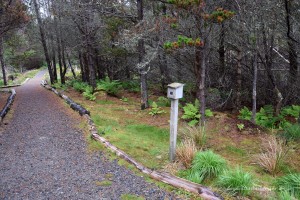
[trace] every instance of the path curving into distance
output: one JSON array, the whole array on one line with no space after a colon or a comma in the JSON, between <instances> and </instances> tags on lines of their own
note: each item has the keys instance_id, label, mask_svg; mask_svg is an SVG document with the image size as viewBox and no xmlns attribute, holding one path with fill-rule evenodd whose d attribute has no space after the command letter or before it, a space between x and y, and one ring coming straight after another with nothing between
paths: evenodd
<instances>
[{"instance_id":1,"label":"path curving into distance","mask_svg":"<svg viewBox=\"0 0 300 200\"><path fill-rule=\"evenodd\" d=\"M40 82L45 72L43 71L38 73L35 77L22 86L16 89L17 95L13 107L13 116L0 135L0 200L8 199L17 200L26 199L31 200L54 199L52 200L65 199L110 200L121 199L121 196L126 194L142 196L146 199L175 199L174 195L164 191L153 184L145 181L143 177L134 174L123 166L119 166L116 161L110 161L102 152L92 153L88 152L88 148L83 133L78 127L82 120L78 114L70 109L61 99L51 92L46 90L40 86Z\"/></svg>"}]
</instances>

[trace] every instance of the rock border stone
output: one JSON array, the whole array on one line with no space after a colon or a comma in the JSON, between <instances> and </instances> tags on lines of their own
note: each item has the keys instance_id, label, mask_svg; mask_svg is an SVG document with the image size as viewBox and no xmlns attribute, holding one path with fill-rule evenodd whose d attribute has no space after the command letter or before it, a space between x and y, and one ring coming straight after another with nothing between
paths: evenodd
<instances>
[{"instance_id":1,"label":"rock border stone","mask_svg":"<svg viewBox=\"0 0 300 200\"><path fill-rule=\"evenodd\" d=\"M158 172L148 168L144 166L136 161L123 151L114 146L107 140L99 135L96 127L93 121L90 116L90 112L88 111L80 105L76 103L67 96L60 93L55 89L48 85L47 81L42 80L41 85L45 88L53 92L58 96L64 99L70 106L73 110L78 111L80 115L84 117L88 124L90 133L91 133L91 137L97 141L101 142L102 144L113 152L118 156L124 159L129 163L135 166L138 170L156 180L161 181L174 187L183 189L190 192L197 194L201 197L206 200L223 200L223 197L216 193L212 191L208 188L199 184L194 183L186 180L167 173Z\"/></svg>"},{"instance_id":2,"label":"rock border stone","mask_svg":"<svg viewBox=\"0 0 300 200\"><path fill-rule=\"evenodd\" d=\"M6 103L2 110L1 109L0 116L0 122L2 122L4 118L10 109L13 103L14 99L16 95L16 91L13 89L11 89L6 91L4 90L0 91L1 92L10 92L11 94L8 98Z\"/></svg>"}]
</instances>

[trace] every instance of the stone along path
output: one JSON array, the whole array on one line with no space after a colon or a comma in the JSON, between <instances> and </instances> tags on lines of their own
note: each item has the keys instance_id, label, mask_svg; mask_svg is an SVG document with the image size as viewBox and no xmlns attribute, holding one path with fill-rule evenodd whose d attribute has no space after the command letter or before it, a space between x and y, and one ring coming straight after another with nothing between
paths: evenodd
<instances>
[{"instance_id":1,"label":"stone along path","mask_svg":"<svg viewBox=\"0 0 300 200\"><path fill-rule=\"evenodd\" d=\"M123 166L119 166L116 161L109 161L103 153L88 153L88 151L83 132L76 127L82 120L79 115L66 106L63 101L50 92L41 87L39 84L43 76L44 72L39 72L37 76L24 85L16 89L17 95L13 108L13 117L0 135L0 199L28 199L32 200L39 199L94 199L121 199L122 195L127 194L143 196L146 199L176 199L173 195L164 191L153 184L148 183L141 177L134 174ZM108 180L106 185L103 181Z\"/></svg>"}]
</instances>

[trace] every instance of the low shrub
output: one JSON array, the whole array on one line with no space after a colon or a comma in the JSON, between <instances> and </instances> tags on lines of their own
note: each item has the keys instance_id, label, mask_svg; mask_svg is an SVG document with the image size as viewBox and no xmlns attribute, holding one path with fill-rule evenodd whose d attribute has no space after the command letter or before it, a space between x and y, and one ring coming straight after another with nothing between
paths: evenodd
<instances>
[{"instance_id":1,"label":"low shrub","mask_svg":"<svg viewBox=\"0 0 300 200\"><path fill-rule=\"evenodd\" d=\"M242 170L242 168L238 167L238 168L231 170L226 171L221 175L219 177L217 181L217 186L226 190L226 192L232 195L240 195L245 196L251 193L251 191L255 183L254 182L253 176L249 173Z\"/></svg>"},{"instance_id":2,"label":"low shrub","mask_svg":"<svg viewBox=\"0 0 300 200\"><path fill-rule=\"evenodd\" d=\"M201 115L199 111L200 107L200 103L198 99L196 99L194 104L190 103L188 103L183 107L184 113L181 118L186 120L190 122L187 123L191 126L194 126L198 123L201 116ZM206 109L205 112L205 116L207 117L211 117L213 116L213 112L209 109Z\"/></svg>"},{"instance_id":3,"label":"low shrub","mask_svg":"<svg viewBox=\"0 0 300 200\"><path fill-rule=\"evenodd\" d=\"M286 128L285 129L283 132L282 136L288 141L300 141L300 126L299 124L296 124L292 125Z\"/></svg>"},{"instance_id":4,"label":"low shrub","mask_svg":"<svg viewBox=\"0 0 300 200\"><path fill-rule=\"evenodd\" d=\"M106 78L99 81L98 80L97 86L97 90L101 90L106 92L108 95L117 96L118 92L121 90L122 86L120 81L116 80L110 80L107 76Z\"/></svg>"},{"instance_id":5,"label":"low shrub","mask_svg":"<svg viewBox=\"0 0 300 200\"><path fill-rule=\"evenodd\" d=\"M157 99L157 103L159 106L170 107L171 106L171 102L170 99L167 98L163 96L161 96Z\"/></svg>"},{"instance_id":6,"label":"low shrub","mask_svg":"<svg viewBox=\"0 0 300 200\"><path fill-rule=\"evenodd\" d=\"M93 88L90 86L86 86L84 92L82 94L85 98L91 101L95 101L96 99L95 93L93 93Z\"/></svg>"},{"instance_id":7,"label":"low shrub","mask_svg":"<svg viewBox=\"0 0 300 200\"><path fill-rule=\"evenodd\" d=\"M133 80L129 81L125 81L121 83L122 88L131 92L140 92L140 83L136 80Z\"/></svg>"},{"instance_id":8,"label":"low shrub","mask_svg":"<svg viewBox=\"0 0 300 200\"><path fill-rule=\"evenodd\" d=\"M153 102L151 106L151 110L150 110L149 114L153 116L156 115L162 114L163 113L167 113L165 111L154 102Z\"/></svg>"},{"instance_id":9,"label":"low shrub","mask_svg":"<svg viewBox=\"0 0 300 200\"><path fill-rule=\"evenodd\" d=\"M192 176L196 175L199 179L201 183L203 181L207 178L214 178L221 174L227 167L227 163L226 160L219 155L210 150L206 151L196 153L195 157L192 163L191 174Z\"/></svg>"},{"instance_id":10,"label":"low shrub","mask_svg":"<svg viewBox=\"0 0 300 200\"><path fill-rule=\"evenodd\" d=\"M88 87L88 84L84 82L78 81L74 81L72 86L73 86L74 89L79 92L84 92L86 87Z\"/></svg>"},{"instance_id":11,"label":"low shrub","mask_svg":"<svg viewBox=\"0 0 300 200\"><path fill-rule=\"evenodd\" d=\"M292 173L278 178L275 180L274 185L279 195L279 196L287 192L291 196L296 198L294 199L300 199L300 173Z\"/></svg>"},{"instance_id":12,"label":"low shrub","mask_svg":"<svg viewBox=\"0 0 300 200\"><path fill-rule=\"evenodd\" d=\"M256 114L256 119L255 117L256 124L266 128L278 128L283 129L289 126L294 122L296 121L299 116L300 108L300 106L296 105L294 105L282 108L281 113L277 116L275 116L273 106L271 105L264 105ZM239 111L240 113L238 117L240 119L247 120L251 120L252 113L246 106Z\"/></svg>"}]
</instances>

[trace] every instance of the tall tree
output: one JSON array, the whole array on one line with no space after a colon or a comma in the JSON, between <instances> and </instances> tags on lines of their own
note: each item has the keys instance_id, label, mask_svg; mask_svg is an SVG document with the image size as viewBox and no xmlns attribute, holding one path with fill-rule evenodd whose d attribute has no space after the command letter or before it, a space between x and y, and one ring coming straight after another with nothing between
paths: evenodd
<instances>
[{"instance_id":1,"label":"tall tree","mask_svg":"<svg viewBox=\"0 0 300 200\"><path fill-rule=\"evenodd\" d=\"M19 27L27 22L28 22L29 18L27 15L26 11L27 7L23 4L21 0L1 0L0 3L0 62L2 70L3 78L4 85L7 85L4 58L3 39L4 35L9 31Z\"/></svg>"},{"instance_id":2,"label":"tall tree","mask_svg":"<svg viewBox=\"0 0 300 200\"><path fill-rule=\"evenodd\" d=\"M46 38L45 31L41 17L39 7L37 0L33 0L34 8L37 19L40 32L40 35L42 44L44 51L44 53L47 65L50 78L51 85L52 84L55 82L52 68L51 63L50 57L48 51L47 43Z\"/></svg>"}]
</instances>

